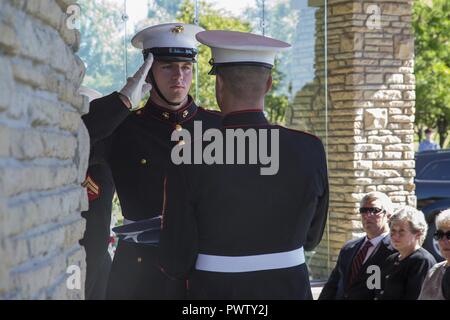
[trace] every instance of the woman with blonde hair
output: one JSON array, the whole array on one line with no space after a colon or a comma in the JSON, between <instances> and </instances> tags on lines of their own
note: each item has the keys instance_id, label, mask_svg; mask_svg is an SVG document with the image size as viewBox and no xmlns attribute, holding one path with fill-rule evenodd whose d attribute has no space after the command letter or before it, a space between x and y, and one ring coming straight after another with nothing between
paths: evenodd
<instances>
[{"instance_id":1,"label":"woman with blonde hair","mask_svg":"<svg viewBox=\"0 0 450 320\"><path fill-rule=\"evenodd\" d=\"M433 256L426 250L421 247L425 238L428 228L423 213L412 207L405 206L397 210L390 219L389 224L391 241L392 245L398 252L389 256L382 268L383 272L381 281L382 283L382 289L378 290L375 299L392 300L415 300L419 296L422 284L426 276L428 271L436 262Z\"/></svg>"},{"instance_id":2,"label":"woman with blonde hair","mask_svg":"<svg viewBox=\"0 0 450 320\"><path fill-rule=\"evenodd\" d=\"M434 237L437 241L442 255L446 260L436 264L430 269L424 281L420 295L418 300L450 300L450 225L450 209L447 209L439 214L436 219L436 226L437 230L434 235Z\"/></svg>"}]
</instances>

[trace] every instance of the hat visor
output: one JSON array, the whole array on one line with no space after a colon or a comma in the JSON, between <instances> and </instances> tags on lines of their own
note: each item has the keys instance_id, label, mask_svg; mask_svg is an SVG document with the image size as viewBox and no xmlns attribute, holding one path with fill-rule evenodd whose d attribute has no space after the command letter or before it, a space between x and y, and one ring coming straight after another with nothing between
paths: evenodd
<instances>
[{"instance_id":1,"label":"hat visor","mask_svg":"<svg viewBox=\"0 0 450 320\"><path fill-rule=\"evenodd\" d=\"M208 74L211 75L216 75L217 73L217 68L219 67L248 66L253 66L262 67L266 68L270 70L273 68L273 65L267 63L257 62L248 61L244 62L236 62L218 63L214 63L211 69Z\"/></svg>"},{"instance_id":2,"label":"hat visor","mask_svg":"<svg viewBox=\"0 0 450 320\"><path fill-rule=\"evenodd\" d=\"M154 56L154 59L159 61L170 62L193 62L193 63L197 62L195 58L196 57L186 57L168 56Z\"/></svg>"}]
</instances>

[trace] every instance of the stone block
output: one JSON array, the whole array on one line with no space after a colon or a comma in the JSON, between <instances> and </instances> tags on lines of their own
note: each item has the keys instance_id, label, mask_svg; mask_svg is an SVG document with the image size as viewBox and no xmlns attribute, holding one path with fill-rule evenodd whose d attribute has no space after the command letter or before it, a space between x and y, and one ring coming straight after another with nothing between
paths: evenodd
<instances>
[{"instance_id":1,"label":"stone block","mask_svg":"<svg viewBox=\"0 0 450 320\"><path fill-rule=\"evenodd\" d=\"M366 78L365 82L367 83L374 84L379 84L383 83L383 74L366 74Z\"/></svg>"},{"instance_id":2,"label":"stone block","mask_svg":"<svg viewBox=\"0 0 450 320\"><path fill-rule=\"evenodd\" d=\"M399 144L386 145L385 147L385 151L414 151L414 145L410 143L397 143Z\"/></svg>"},{"instance_id":3,"label":"stone block","mask_svg":"<svg viewBox=\"0 0 450 320\"><path fill-rule=\"evenodd\" d=\"M340 47L340 51L341 53L346 52L350 52L361 51L363 48L364 38L362 33L343 33L341 36Z\"/></svg>"},{"instance_id":4,"label":"stone block","mask_svg":"<svg viewBox=\"0 0 450 320\"><path fill-rule=\"evenodd\" d=\"M400 84L404 83L404 75L402 74L387 74L386 77L386 83L393 84Z\"/></svg>"},{"instance_id":5,"label":"stone block","mask_svg":"<svg viewBox=\"0 0 450 320\"><path fill-rule=\"evenodd\" d=\"M402 98L402 92L398 90L380 90L376 91L368 91L364 92L364 98L366 99L370 99L379 101L390 100L401 100Z\"/></svg>"},{"instance_id":6,"label":"stone block","mask_svg":"<svg viewBox=\"0 0 450 320\"><path fill-rule=\"evenodd\" d=\"M0 63L1 67L0 78L0 112L9 108L13 107L14 103L14 98L15 88L12 71L11 64L7 58L0 56Z\"/></svg>"},{"instance_id":7,"label":"stone block","mask_svg":"<svg viewBox=\"0 0 450 320\"><path fill-rule=\"evenodd\" d=\"M381 177L385 178L400 177L400 174L398 170L371 170L368 175L370 176L368 177L374 177L378 178Z\"/></svg>"},{"instance_id":8,"label":"stone block","mask_svg":"<svg viewBox=\"0 0 450 320\"><path fill-rule=\"evenodd\" d=\"M384 155L385 159L393 159L400 160L404 158L402 155L402 152L384 152Z\"/></svg>"},{"instance_id":9,"label":"stone block","mask_svg":"<svg viewBox=\"0 0 450 320\"><path fill-rule=\"evenodd\" d=\"M395 123L413 123L414 121L414 117L412 114L411 116L405 115L393 115L389 117L389 121Z\"/></svg>"},{"instance_id":10,"label":"stone block","mask_svg":"<svg viewBox=\"0 0 450 320\"><path fill-rule=\"evenodd\" d=\"M357 2L354 2L350 1L352 2L340 3L336 4L332 6L331 7L332 16L337 16L346 14L361 13L362 13L362 4Z\"/></svg>"},{"instance_id":11,"label":"stone block","mask_svg":"<svg viewBox=\"0 0 450 320\"><path fill-rule=\"evenodd\" d=\"M383 161L373 161L373 169L409 169L414 168L415 164L415 160L385 160Z\"/></svg>"},{"instance_id":12,"label":"stone block","mask_svg":"<svg viewBox=\"0 0 450 320\"><path fill-rule=\"evenodd\" d=\"M414 55L414 41L412 37L408 35L398 35L394 37L394 55L396 59L400 59L404 60L409 59L413 59Z\"/></svg>"},{"instance_id":13,"label":"stone block","mask_svg":"<svg viewBox=\"0 0 450 320\"><path fill-rule=\"evenodd\" d=\"M0 157L8 157L10 154L10 140L11 142L10 135L10 128L9 128L5 125L0 124Z\"/></svg>"},{"instance_id":14,"label":"stone block","mask_svg":"<svg viewBox=\"0 0 450 320\"><path fill-rule=\"evenodd\" d=\"M388 118L388 114L387 109L373 108L369 108L371 109L366 109L364 115L364 123L366 130L377 129L381 129L386 128Z\"/></svg>"}]
</instances>

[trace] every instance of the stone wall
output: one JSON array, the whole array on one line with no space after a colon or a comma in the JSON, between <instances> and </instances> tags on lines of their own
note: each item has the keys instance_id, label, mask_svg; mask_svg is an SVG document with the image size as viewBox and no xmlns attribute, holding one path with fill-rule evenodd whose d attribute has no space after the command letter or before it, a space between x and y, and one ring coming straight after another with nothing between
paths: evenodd
<instances>
[{"instance_id":1,"label":"stone wall","mask_svg":"<svg viewBox=\"0 0 450 320\"><path fill-rule=\"evenodd\" d=\"M1 0L0 5L0 221L0 299L48 299L83 298L84 289L68 290L66 284L68 266L78 265L84 275L84 251L77 242L82 236L85 221L78 213L88 208L86 190L80 186L85 177L89 147L88 134L79 117L88 111L88 102L76 93L84 76L84 64L74 53L78 50L80 36L78 31L67 28L65 11L72 1L56 0Z\"/></svg>"},{"instance_id":2,"label":"stone wall","mask_svg":"<svg viewBox=\"0 0 450 320\"><path fill-rule=\"evenodd\" d=\"M288 115L290 126L315 133L327 143L330 189L330 212L327 230L321 243L313 255L309 264L314 277L326 278L336 262L339 251L345 242L362 234L360 219L358 212L359 201L365 193L376 190L387 193L395 203L415 205L414 185L415 165L414 161L413 128L415 105L415 80L413 72L414 48L411 26L411 0L398 0L354 1L328 0L327 25L327 77L328 96L326 100L325 64L324 1L310 0L310 4L320 8L316 13L315 78L296 93L293 109Z\"/></svg>"}]
</instances>

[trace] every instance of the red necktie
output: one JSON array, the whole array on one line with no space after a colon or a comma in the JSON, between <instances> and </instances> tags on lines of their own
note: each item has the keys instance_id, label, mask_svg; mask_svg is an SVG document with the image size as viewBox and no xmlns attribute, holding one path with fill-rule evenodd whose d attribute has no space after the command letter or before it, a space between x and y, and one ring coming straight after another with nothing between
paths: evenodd
<instances>
[{"instance_id":1,"label":"red necktie","mask_svg":"<svg viewBox=\"0 0 450 320\"><path fill-rule=\"evenodd\" d=\"M366 242L356 255L353 260L351 268L351 271L349 279L349 287L351 286L358 276L361 268L363 264L365 258L367 254L368 248L372 247L372 243L370 241L366 241Z\"/></svg>"}]
</instances>

